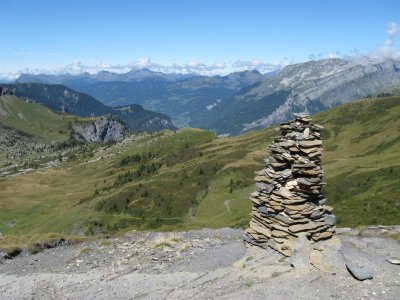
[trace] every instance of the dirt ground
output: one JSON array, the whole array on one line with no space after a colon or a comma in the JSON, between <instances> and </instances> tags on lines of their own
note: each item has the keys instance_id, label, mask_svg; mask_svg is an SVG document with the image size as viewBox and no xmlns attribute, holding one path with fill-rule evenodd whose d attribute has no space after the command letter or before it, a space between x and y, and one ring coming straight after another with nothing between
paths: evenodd
<instances>
[{"instance_id":1,"label":"dirt ground","mask_svg":"<svg viewBox=\"0 0 400 300\"><path fill-rule=\"evenodd\" d=\"M242 239L243 230L226 228L214 230L208 229L175 233L131 232L118 237L102 238L78 244L45 250L37 254L24 253L13 259L0 259L0 299L217 299L392 299L400 299L400 266L387 261L393 259L400 259L400 241L386 237L400 232L400 226L388 227L379 226L361 229L338 229L338 236L342 244L344 256L373 273L373 280L357 281L346 269L334 275L323 272L311 266L308 270L300 272L293 269L289 259L272 250L266 250L256 247L246 247Z\"/></svg>"}]
</instances>

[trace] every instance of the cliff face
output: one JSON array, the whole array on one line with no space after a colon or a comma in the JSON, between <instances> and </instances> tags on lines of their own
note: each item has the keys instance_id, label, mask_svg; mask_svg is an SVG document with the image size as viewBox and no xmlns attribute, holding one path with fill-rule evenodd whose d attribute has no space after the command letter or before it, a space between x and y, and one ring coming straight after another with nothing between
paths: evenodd
<instances>
[{"instance_id":1,"label":"cliff face","mask_svg":"<svg viewBox=\"0 0 400 300\"><path fill-rule=\"evenodd\" d=\"M205 125L207 129L213 130L220 134L240 134L250 130L258 129L289 120L293 112L304 112L308 114L313 114L344 103L370 95L375 96L381 93L387 93L400 86L400 61L391 60L377 61L365 58L357 60L331 59L309 62L288 66L277 72L261 82L241 90L232 98L224 100L208 112L209 123Z\"/></svg>"},{"instance_id":2,"label":"cliff face","mask_svg":"<svg viewBox=\"0 0 400 300\"><path fill-rule=\"evenodd\" d=\"M309 113L313 113L356 99L383 92L387 92L400 85L400 62L389 60L377 63L368 61L364 62L347 61L338 59L330 59L322 61L312 62L296 65L286 67L274 77L265 81L254 89L250 90L247 94L241 95L239 100L245 100L249 98L260 99L285 90L288 94L283 102L276 106L269 114L251 122L242 124L243 127L242 132L253 129L265 127L274 124L282 122L290 118L292 112L303 111Z\"/></svg>"},{"instance_id":3,"label":"cliff face","mask_svg":"<svg viewBox=\"0 0 400 300\"><path fill-rule=\"evenodd\" d=\"M87 143L93 143L97 142L104 143L116 141L122 141L126 136L128 132L128 128L121 122L115 119L110 116L103 116L98 118L90 124L82 126L73 126L74 135L77 140Z\"/></svg>"}]
</instances>

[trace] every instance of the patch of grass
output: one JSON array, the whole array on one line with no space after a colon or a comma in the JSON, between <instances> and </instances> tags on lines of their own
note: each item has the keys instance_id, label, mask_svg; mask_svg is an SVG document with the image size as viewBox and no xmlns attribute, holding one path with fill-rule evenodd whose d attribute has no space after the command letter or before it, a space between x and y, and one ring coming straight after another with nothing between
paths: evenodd
<instances>
[{"instance_id":1,"label":"patch of grass","mask_svg":"<svg viewBox=\"0 0 400 300\"><path fill-rule=\"evenodd\" d=\"M79 250L79 254L80 256L85 255L91 252L93 250L89 247L84 247L85 248L82 248Z\"/></svg>"},{"instance_id":2,"label":"patch of grass","mask_svg":"<svg viewBox=\"0 0 400 300\"><path fill-rule=\"evenodd\" d=\"M189 243L184 243L179 247L178 251L180 252L184 252L190 249L190 247L191 247Z\"/></svg>"},{"instance_id":3,"label":"patch of grass","mask_svg":"<svg viewBox=\"0 0 400 300\"><path fill-rule=\"evenodd\" d=\"M140 252L139 254L139 251L136 251L132 252L129 256L129 258L133 258L134 257L139 256Z\"/></svg>"},{"instance_id":4,"label":"patch of grass","mask_svg":"<svg viewBox=\"0 0 400 300\"><path fill-rule=\"evenodd\" d=\"M17 256L23 251L22 248L19 247L14 245L9 245L2 249L5 252L6 256L4 256L8 259L11 259Z\"/></svg>"},{"instance_id":5,"label":"patch of grass","mask_svg":"<svg viewBox=\"0 0 400 300\"><path fill-rule=\"evenodd\" d=\"M102 241L98 244L101 246L108 246L112 245L112 242L108 241Z\"/></svg>"},{"instance_id":6,"label":"patch of grass","mask_svg":"<svg viewBox=\"0 0 400 300\"><path fill-rule=\"evenodd\" d=\"M0 102L0 110L4 112L0 122L5 125L13 128L18 131L21 135L35 136L40 138L47 143L54 141L67 141L70 137L72 122L84 123L89 122L90 118L84 118L68 115L58 114L54 112L46 107L39 104L28 103L17 97L12 95L6 95L1 97Z\"/></svg>"},{"instance_id":7,"label":"patch of grass","mask_svg":"<svg viewBox=\"0 0 400 300\"><path fill-rule=\"evenodd\" d=\"M243 288L251 288L249 287L253 286L254 283L252 282L247 281L247 282L242 283L241 286Z\"/></svg>"},{"instance_id":8,"label":"patch of grass","mask_svg":"<svg viewBox=\"0 0 400 300\"><path fill-rule=\"evenodd\" d=\"M180 237L175 237L171 238L171 241L175 243L181 242L182 240L182 238Z\"/></svg>"},{"instance_id":9,"label":"patch of grass","mask_svg":"<svg viewBox=\"0 0 400 300\"><path fill-rule=\"evenodd\" d=\"M175 233L162 234L160 233L154 240L152 243L153 247L156 248L160 248L171 247L172 245L177 243L181 241L182 240L180 236Z\"/></svg>"},{"instance_id":10,"label":"patch of grass","mask_svg":"<svg viewBox=\"0 0 400 300\"><path fill-rule=\"evenodd\" d=\"M172 244L166 241L162 241L164 242L159 242L154 245L155 248L161 248L170 247L171 245Z\"/></svg>"},{"instance_id":11,"label":"patch of grass","mask_svg":"<svg viewBox=\"0 0 400 300\"><path fill-rule=\"evenodd\" d=\"M283 271L281 272L273 272L271 276L272 278L276 278L288 272L289 271Z\"/></svg>"},{"instance_id":12,"label":"patch of grass","mask_svg":"<svg viewBox=\"0 0 400 300\"><path fill-rule=\"evenodd\" d=\"M400 242L400 233L385 233L387 234L383 234L381 235L387 238L390 238L396 240Z\"/></svg>"},{"instance_id":13,"label":"patch of grass","mask_svg":"<svg viewBox=\"0 0 400 300\"><path fill-rule=\"evenodd\" d=\"M7 235L0 237L0 249L7 253L9 252L12 253L14 252L19 254L21 251L26 250L31 254L35 254L43 250L43 249L55 247L61 244L67 244L83 242L84 238L77 236L68 236L56 233L49 232L51 233L40 234L20 235ZM18 253L18 249L20 250Z\"/></svg>"}]
</instances>

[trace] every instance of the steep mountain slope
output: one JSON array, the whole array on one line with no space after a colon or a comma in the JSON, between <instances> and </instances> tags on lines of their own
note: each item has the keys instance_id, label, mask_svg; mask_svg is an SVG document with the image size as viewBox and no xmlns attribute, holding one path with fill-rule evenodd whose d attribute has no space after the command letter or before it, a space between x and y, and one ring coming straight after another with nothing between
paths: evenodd
<instances>
[{"instance_id":1,"label":"steep mountain slope","mask_svg":"<svg viewBox=\"0 0 400 300\"><path fill-rule=\"evenodd\" d=\"M0 139L1 143L11 142L10 133L16 142L21 139L25 139L25 143L29 148L29 137L32 141L30 142L41 142L49 145L64 142L68 142L72 143L74 139L89 143L98 142L102 142L121 141L128 133L128 129L125 124L109 115L95 118L86 118L78 117L66 114L57 114L48 108L36 103L28 103L12 94L3 94L0 98L0 124L3 135ZM0 153L4 151L0 147Z\"/></svg>"},{"instance_id":2,"label":"steep mountain slope","mask_svg":"<svg viewBox=\"0 0 400 300\"><path fill-rule=\"evenodd\" d=\"M12 90L15 95L23 99L27 102L39 103L53 110L67 113L84 117L97 116L111 113L112 110L108 107L90 96L85 94L76 92L62 85L57 84L51 85L46 85L39 83L30 83L24 84L3 85L3 86Z\"/></svg>"},{"instance_id":3,"label":"steep mountain slope","mask_svg":"<svg viewBox=\"0 0 400 300\"><path fill-rule=\"evenodd\" d=\"M123 106L113 108L113 112L127 123L138 131L142 131L153 132L162 130L167 129L175 130L175 127L171 121L170 118L163 114L151 111L144 109L141 105L135 104Z\"/></svg>"},{"instance_id":4,"label":"steep mountain slope","mask_svg":"<svg viewBox=\"0 0 400 300\"><path fill-rule=\"evenodd\" d=\"M27 103L14 95L4 95L0 97L0 123L5 126L24 132L26 134L41 138L46 141L65 140L69 138L68 123L70 121L79 121L78 117L72 117L64 115L60 115L41 105L37 104Z\"/></svg>"},{"instance_id":5,"label":"steep mountain slope","mask_svg":"<svg viewBox=\"0 0 400 300\"><path fill-rule=\"evenodd\" d=\"M365 224L398 224L400 208L400 119L400 97L389 97L387 98L358 100L329 110L318 115L315 120L325 125L324 138L324 164L327 180L326 193L331 205L335 207L339 223L354 226Z\"/></svg>"},{"instance_id":6,"label":"steep mountain slope","mask_svg":"<svg viewBox=\"0 0 400 300\"><path fill-rule=\"evenodd\" d=\"M206 118L209 111L224 99L231 97L242 88L260 81L263 77L258 71L248 71L244 72L234 73L223 77L219 76L212 77L204 76L193 76L172 81L168 81L157 78L144 79L140 81L124 82L120 81L106 82L98 82L90 85L77 87L76 88L93 96L104 103L114 106L136 103L142 105L147 109L160 112L168 115L172 117L174 124L181 127L187 126L204 128L204 123L207 122Z\"/></svg>"},{"instance_id":7,"label":"steep mountain slope","mask_svg":"<svg viewBox=\"0 0 400 300\"><path fill-rule=\"evenodd\" d=\"M234 226L247 226L251 205L248 199L250 192L254 191L254 171L262 169L266 154L265 149L276 134L273 127L231 138L217 139L214 134L202 130L188 129L133 136L123 144L92 150L76 157L61 168L49 170L41 170L15 178L3 179L0 185L0 231L7 233L47 232L51 231L72 233L112 231L127 227L146 229L151 228L184 228ZM323 160L327 185L325 189L329 204L333 206L340 226L355 226L369 224L397 224L400 216L400 118L400 97L359 100L343 105L314 116L314 121L324 125L323 138L324 155ZM17 221L12 228L5 225L13 220Z\"/></svg>"},{"instance_id":8,"label":"steep mountain slope","mask_svg":"<svg viewBox=\"0 0 400 300\"><path fill-rule=\"evenodd\" d=\"M122 74L115 74L107 72L101 72L88 78L86 74L77 76L65 75L59 77L46 75L21 75L17 82L37 81L55 83L62 83L73 89L89 94L107 105L116 106L127 105L135 103L142 105L147 109L160 112L172 117L174 123L178 126L204 127L207 122L207 113L223 100L232 96L240 89L261 81L265 77L256 71L249 71L233 73L226 76L217 76L211 77L207 76L157 73L146 70L138 70Z\"/></svg>"},{"instance_id":9,"label":"steep mountain slope","mask_svg":"<svg viewBox=\"0 0 400 300\"><path fill-rule=\"evenodd\" d=\"M225 101L211 113L208 129L213 129L220 133L238 134L250 130L261 128L287 120L293 112L305 111L311 113L321 111L333 106L363 97L389 91L400 85L400 62L389 60L378 62L366 60L359 60L328 59L319 61L312 61L300 64L287 66L272 77L267 79L260 83L241 91L233 97Z\"/></svg>"},{"instance_id":10,"label":"steep mountain slope","mask_svg":"<svg viewBox=\"0 0 400 300\"><path fill-rule=\"evenodd\" d=\"M67 112L65 113L86 117L110 114L115 116L126 122L132 131L141 131L146 130L150 132L166 129L175 129L169 117L159 113L155 113L144 109L137 106L135 110L126 110L123 112L119 109L114 109L103 104L87 94L77 92L62 85L56 84L52 85L39 83L22 84L2 85L10 89L18 96L29 102L37 102L56 111Z\"/></svg>"}]
</instances>

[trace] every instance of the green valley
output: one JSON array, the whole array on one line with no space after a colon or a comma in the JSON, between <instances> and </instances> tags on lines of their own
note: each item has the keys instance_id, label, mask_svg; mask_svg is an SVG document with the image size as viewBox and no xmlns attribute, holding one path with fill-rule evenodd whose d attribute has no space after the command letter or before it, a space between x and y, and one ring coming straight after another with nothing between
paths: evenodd
<instances>
[{"instance_id":1,"label":"green valley","mask_svg":"<svg viewBox=\"0 0 400 300\"><path fill-rule=\"evenodd\" d=\"M144 133L130 136L121 143L99 146L83 146L77 155L62 165L52 169L40 169L22 176L0 179L0 231L8 235L17 235L53 232L68 234L95 234L101 232L114 232L127 228L164 230L230 226L237 227L246 226L250 218L251 204L247 197L255 188L253 179L255 171L262 169L267 147L278 133L272 127L229 138L218 139L212 132L196 129L185 129L148 134ZM323 137L324 154L323 158L328 204L334 207L338 220L338 226L358 226L372 224L388 225L397 223L400 218L400 112L400 96L375 99L363 99L345 104L313 116L313 121L324 126Z\"/></svg>"}]
</instances>

